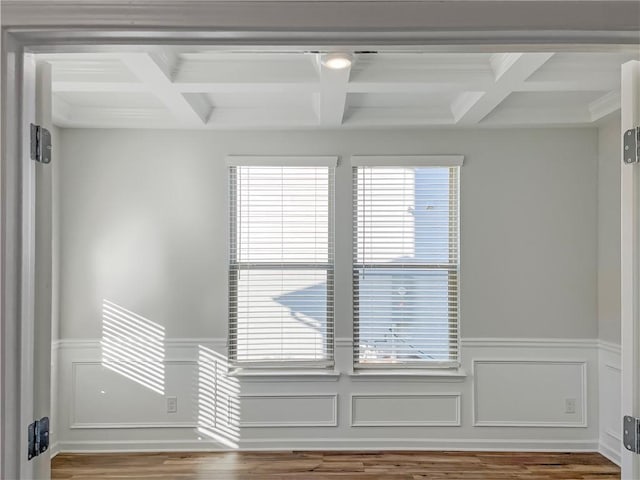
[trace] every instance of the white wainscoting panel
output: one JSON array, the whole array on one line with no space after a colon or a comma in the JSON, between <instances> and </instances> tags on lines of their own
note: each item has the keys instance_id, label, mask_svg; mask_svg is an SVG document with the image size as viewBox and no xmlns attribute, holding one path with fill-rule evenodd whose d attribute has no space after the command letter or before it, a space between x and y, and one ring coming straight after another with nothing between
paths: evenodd
<instances>
[{"instance_id":1,"label":"white wainscoting panel","mask_svg":"<svg viewBox=\"0 0 640 480\"><path fill-rule=\"evenodd\" d=\"M268 372L247 377L228 377L225 368L216 371L229 382L238 398L235 447L203 433L196 425L209 413L226 411L224 394L218 406L216 388L211 389L214 408L200 408L205 394L202 357L204 352L224 363L226 352L224 339L165 339L163 357L154 368L130 373L163 376L147 385L145 378L129 378L126 368L117 371L104 367L100 339L79 339L58 341L59 376L57 410L57 448L60 452L81 451L228 450L232 448L264 450L283 449L369 449L594 451L606 444L599 435L598 402L589 400L598 398L599 346L596 340L494 339L462 339L462 373L455 377L431 375L403 376L367 374L366 381L353 373L351 339L336 338L336 372L328 375L307 375L305 371L290 377ZM576 399L576 414L564 415L564 397ZM166 413L168 396L178 397L178 413ZM612 426L618 413L609 414L607 424ZM491 429L474 426L474 414L477 425L495 425ZM563 428L588 425L583 429ZM606 446L615 447L614 438Z\"/></svg>"},{"instance_id":2,"label":"white wainscoting panel","mask_svg":"<svg viewBox=\"0 0 640 480\"><path fill-rule=\"evenodd\" d=\"M413 426L417 427L436 426L460 426L461 422L460 403L461 393L402 394L367 394L351 395L351 427L371 427L375 426L388 427L402 427Z\"/></svg>"},{"instance_id":3,"label":"white wainscoting panel","mask_svg":"<svg viewBox=\"0 0 640 480\"><path fill-rule=\"evenodd\" d=\"M197 363L193 361L164 361L163 381L166 391L162 394L105 367L99 362L76 362L72 363L71 401L67 404L69 409L70 429L162 428L183 428L196 426L194 406L195 386L192 381L196 376ZM166 396L176 396L178 401L178 411L174 413L167 413Z\"/></svg>"},{"instance_id":4,"label":"white wainscoting panel","mask_svg":"<svg viewBox=\"0 0 640 480\"><path fill-rule=\"evenodd\" d=\"M621 389L621 355L620 346L601 341L599 352L599 400L600 452L615 463L620 464L621 456L622 432Z\"/></svg>"},{"instance_id":5,"label":"white wainscoting panel","mask_svg":"<svg viewBox=\"0 0 640 480\"><path fill-rule=\"evenodd\" d=\"M334 427L338 425L337 408L337 395L309 394L297 394L293 395L277 394L267 395L240 395L241 413L240 427L320 427L327 426Z\"/></svg>"},{"instance_id":6,"label":"white wainscoting panel","mask_svg":"<svg viewBox=\"0 0 640 480\"><path fill-rule=\"evenodd\" d=\"M474 360L474 403L473 414L475 426L549 427L587 427L587 361L547 360L537 360ZM566 412L566 402L569 398L575 401L575 412L571 413Z\"/></svg>"}]
</instances>

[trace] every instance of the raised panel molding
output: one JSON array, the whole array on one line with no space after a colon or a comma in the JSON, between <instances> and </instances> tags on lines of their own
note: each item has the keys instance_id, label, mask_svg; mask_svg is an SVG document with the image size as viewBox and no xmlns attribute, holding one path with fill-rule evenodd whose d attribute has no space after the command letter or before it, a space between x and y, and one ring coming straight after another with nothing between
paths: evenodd
<instances>
[{"instance_id":1,"label":"raised panel molding","mask_svg":"<svg viewBox=\"0 0 640 480\"><path fill-rule=\"evenodd\" d=\"M73 430L100 429L119 429L174 428L196 428L198 424L194 421L189 422L181 421L141 422L80 422L76 420L76 412L78 385L78 366L102 366L102 362L98 361L71 361L71 393L68 404L69 411L68 415L69 421L69 429ZM197 362L193 360L165 360L164 365L184 365L197 366Z\"/></svg>"},{"instance_id":2,"label":"raised panel molding","mask_svg":"<svg viewBox=\"0 0 640 480\"><path fill-rule=\"evenodd\" d=\"M457 426L461 426L461 392L454 393L405 394L355 394L351 395L350 427L394 427ZM418 400L425 400L423 412L430 413L436 409L434 404L430 409L427 405L429 401L449 399L453 402L452 408L453 414L452 418L407 420L399 419L377 420L373 418L369 420L358 420L358 400L365 401L368 399L373 401L380 400L384 400L388 402L385 408L385 412L401 411L405 411L401 406L403 400L415 403ZM375 417L382 417L384 412L378 412ZM398 402L396 406L393 405L393 401ZM405 404L405 409L409 406Z\"/></svg>"},{"instance_id":3,"label":"raised panel molding","mask_svg":"<svg viewBox=\"0 0 640 480\"><path fill-rule=\"evenodd\" d=\"M463 362L469 375L453 383L442 378L399 378L384 376L364 382L350 371L351 338L336 338L338 358L337 372L327 375L333 382L313 376L288 380L274 371L265 376L238 377L241 386L240 401L249 403L239 421L243 431L239 449L286 449L297 448L374 449L387 448L508 450L513 449L598 450L616 461L616 430L610 419L600 429L600 434L591 427L583 432L559 433L540 430L530 435L525 427L576 427L586 415L585 390L586 358L589 363L589 381L597 382L596 362L600 367L600 375L619 375L619 359L595 340L500 339L463 339ZM168 339L165 350L166 394L179 396L181 417L166 415L155 399L147 414L138 416L96 403L103 374L96 369L82 370L82 365L100 366L102 358L99 338L56 341L61 374L59 424L56 434L60 451L137 451L155 447L168 450L191 449L216 450L226 447L208 439L196 440L197 417L191 415L190 386L186 371L197 368L199 345L214 346L223 353L227 340L220 338ZM487 362L500 365L509 364L507 380L523 364L567 366L576 364L576 369L531 371L535 379L539 372L550 372L555 383L566 378L572 382L570 388L579 402L578 411L585 414L572 416L571 425L543 422L552 409L543 405L534 409L532 417L527 418L526 411L515 409L515 415L498 415L498 420L518 420L493 423L495 410L477 410L489 402L508 406L513 398L503 398L503 392L486 388L478 399L477 366L484 367ZM148 396L136 386L109 379L108 385L121 403L130 396L136 412ZM475 426L524 427L492 430L491 439ZM481 370L479 382L496 381L493 370ZM468 398L464 413L466 421L462 421L462 395ZM598 419L598 412L590 412L589 423ZM513 436L529 440L517 442L509 440ZM77 411L73 403L84 402ZM438 434L429 436L432 426Z\"/></svg>"},{"instance_id":4,"label":"raised panel molding","mask_svg":"<svg viewBox=\"0 0 640 480\"><path fill-rule=\"evenodd\" d=\"M473 396L472 408L473 418L473 426L478 427L529 427L584 428L588 427L587 417L588 413L587 390L587 361L565 360L508 359L473 359L473 376L474 380L472 392ZM580 414L577 420L573 421L547 420L529 420L516 419L512 420L484 419L480 418L480 407L479 388L480 380L478 367L482 365L498 365L555 366L574 366L578 367L579 394L581 398L576 398L579 409L576 413ZM518 393L526 394L518 389ZM556 408L562 408L559 404ZM503 394L507 391L502 389Z\"/></svg>"},{"instance_id":5,"label":"raised panel molding","mask_svg":"<svg viewBox=\"0 0 640 480\"><path fill-rule=\"evenodd\" d=\"M619 465L621 461L622 441L621 379L622 374L621 367L621 349L619 345L608 342L601 342L599 350L599 418L600 433L599 444L599 452L613 462Z\"/></svg>"},{"instance_id":6,"label":"raised panel molding","mask_svg":"<svg viewBox=\"0 0 640 480\"><path fill-rule=\"evenodd\" d=\"M328 401L330 410L327 420L285 420L275 421L271 420L257 421L250 421L242 420L242 415L241 413L240 427L245 428L258 428L303 427L334 427L338 426L338 394L240 394L241 407L241 411L244 407L243 400L254 399L260 399L263 403L263 408L265 407L264 402L274 401L280 403L292 400L299 406L300 402L323 399ZM291 413L291 409L284 409L285 416Z\"/></svg>"}]
</instances>

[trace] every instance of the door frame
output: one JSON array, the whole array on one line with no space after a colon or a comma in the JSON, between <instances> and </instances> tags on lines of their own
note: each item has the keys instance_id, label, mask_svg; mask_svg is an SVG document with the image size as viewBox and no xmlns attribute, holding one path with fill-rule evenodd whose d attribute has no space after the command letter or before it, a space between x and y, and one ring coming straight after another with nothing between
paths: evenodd
<instances>
[{"instance_id":1,"label":"door frame","mask_svg":"<svg viewBox=\"0 0 640 480\"><path fill-rule=\"evenodd\" d=\"M212 48L257 49L325 49L334 46L356 46L360 49L411 50L443 52L570 51L640 52L640 8L636 2L512 2L478 1L468 2L403 2L351 1L344 7L324 1L302 2L309 8L321 9L325 15L301 15L303 6L288 2L250 2L239 0L232 6L223 2L189 2L194 8L186 15L183 1L154 2L142 0L132 13L116 3L88 2L84 5L61 2L53 17L48 9L33 6L31 0L4 1L3 16L12 8L9 25L2 30L2 64L0 192L0 453L0 478L31 478L30 465L22 455L29 408L33 401L24 385L30 371L33 376L33 342L27 341L34 333L32 304L34 279L33 260L34 236L34 191L30 187L33 166L28 153L28 120L35 112L35 74L25 58L29 53L74 52L101 52L126 48L138 51L161 45L205 45ZM394 13L386 20L392 28L362 13L368 9L385 9ZM581 4L588 12L576 16L565 3ZM424 14L435 8L437 14L418 19L425 25L416 25L416 7ZM219 27L202 27L203 18L217 18ZM469 8L480 8L483 14L473 19L468 12ZM334 20L326 19L332 8L342 11ZM564 22L565 29L559 28L558 19ZM530 15L522 15L522 9L528 9ZM108 29L98 22L110 23ZM545 17L550 25L540 21ZM518 24L516 29L506 27Z\"/></svg>"},{"instance_id":2,"label":"door frame","mask_svg":"<svg viewBox=\"0 0 640 480\"><path fill-rule=\"evenodd\" d=\"M640 167L636 164L623 164L621 168L621 332L621 365L622 369L621 382L622 415L640 416L640 296L638 292L640 284ZM623 107L621 113L621 133L640 125L640 59L622 65L621 80L621 99ZM640 456L625 449L623 444L621 451L622 470L624 479L640 478Z\"/></svg>"}]
</instances>

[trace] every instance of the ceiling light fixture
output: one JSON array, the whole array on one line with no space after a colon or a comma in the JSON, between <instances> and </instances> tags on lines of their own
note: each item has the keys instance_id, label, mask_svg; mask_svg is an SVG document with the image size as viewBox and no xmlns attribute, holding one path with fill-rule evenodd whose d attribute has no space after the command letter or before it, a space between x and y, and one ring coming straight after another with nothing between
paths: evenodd
<instances>
[{"instance_id":1,"label":"ceiling light fixture","mask_svg":"<svg viewBox=\"0 0 640 480\"><path fill-rule=\"evenodd\" d=\"M335 53L329 53L323 56L322 63L325 66L332 69L343 69L351 66L352 62L352 55L348 53L337 52Z\"/></svg>"}]
</instances>

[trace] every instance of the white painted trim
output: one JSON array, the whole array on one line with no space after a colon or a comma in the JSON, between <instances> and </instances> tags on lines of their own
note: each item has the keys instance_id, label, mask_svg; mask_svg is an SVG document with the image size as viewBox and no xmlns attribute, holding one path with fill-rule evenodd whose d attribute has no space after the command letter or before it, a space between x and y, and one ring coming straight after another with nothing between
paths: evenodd
<instances>
[{"instance_id":1,"label":"white painted trim","mask_svg":"<svg viewBox=\"0 0 640 480\"><path fill-rule=\"evenodd\" d=\"M599 348L603 350L617 355L621 355L621 345L612 342L608 342L603 340L599 340Z\"/></svg>"},{"instance_id":2,"label":"white painted trim","mask_svg":"<svg viewBox=\"0 0 640 480\"><path fill-rule=\"evenodd\" d=\"M177 56L168 55L157 52L151 53L127 53L120 59L126 66L147 88L158 100L164 104L179 122L191 126L199 126L207 123L212 111L212 107L204 96L195 94L189 99L184 95L174 89L171 76L174 65L178 61Z\"/></svg>"},{"instance_id":3,"label":"white painted trim","mask_svg":"<svg viewBox=\"0 0 640 480\"><path fill-rule=\"evenodd\" d=\"M493 53L492 59L495 81L485 92L464 93L461 101L457 101L454 111L456 125L472 125L480 123L502 104L505 99L548 61L555 54L551 53Z\"/></svg>"},{"instance_id":4,"label":"white painted trim","mask_svg":"<svg viewBox=\"0 0 640 480\"><path fill-rule=\"evenodd\" d=\"M168 338L163 341L166 348L196 348L200 345L223 349L227 347L227 339L219 337L205 337L201 338ZM62 339L52 342L52 349L101 349L101 338L80 338L74 339L69 338Z\"/></svg>"},{"instance_id":5,"label":"white painted trim","mask_svg":"<svg viewBox=\"0 0 640 480\"><path fill-rule=\"evenodd\" d=\"M613 343L595 339L584 339L530 338L519 337L509 338L478 338L461 338L462 347L507 348L557 348L561 349L572 348L579 348L590 349L596 347L615 353L620 353L620 346ZM164 340L165 347L191 348L203 344L218 347L227 347L227 337L204 337L202 338L168 338ZM80 348L100 348L101 338L66 338L52 342L52 347L61 349ZM336 337L335 342L335 347L351 347L353 342L351 337Z\"/></svg>"},{"instance_id":6,"label":"white painted trim","mask_svg":"<svg viewBox=\"0 0 640 480\"><path fill-rule=\"evenodd\" d=\"M461 338L462 347L482 347L487 348L491 347L506 348L557 348L561 349L576 348L592 349L598 346L598 339L575 339L569 338L565 339L551 338Z\"/></svg>"},{"instance_id":7,"label":"white painted trim","mask_svg":"<svg viewBox=\"0 0 640 480\"><path fill-rule=\"evenodd\" d=\"M619 91L611 91L603 95L589 104L588 107L592 121L595 122L611 114L620 110L621 106L621 97Z\"/></svg>"},{"instance_id":8,"label":"white painted trim","mask_svg":"<svg viewBox=\"0 0 640 480\"><path fill-rule=\"evenodd\" d=\"M472 398L472 425L475 427L547 427L570 428L588 428L588 401L587 397L588 391L587 360L547 360L525 359L477 359L472 360L472 366L473 386L471 390ZM577 365L581 366L581 395L582 399L581 408L581 417L580 422L530 422L508 421L484 421L478 420L477 387L477 376L476 371L477 365L482 363L487 364L528 364Z\"/></svg>"},{"instance_id":9,"label":"white painted trim","mask_svg":"<svg viewBox=\"0 0 640 480\"><path fill-rule=\"evenodd\" d=\"M281 382L327 382L338 381L341 375L340 371L330 370L325 370L319 369L315 371L305 370L296 371L292 370L279 370L275 369L263 371L256 371L250 369L241 373L232 371L229 375L238 379L242 382L258 382L262 383Z\"/></svg>"},{"instance_id":10,"label":"white painted trim","mask_svg":"<svg viewBox=\"0 0 640 480\"><path fill-rule=\"evenodd\" d=\"M611 370L617 374L621 374L622 370L620 366L609 363L605 363L604 365Z\"/></svg>"},{"instance_id":11,"label":"white painted trim","mask_svg":"<svg viewBox=\"0 0 640 480\"><path fill-rule=\"evenodd\" d=\"M618 442L622 443L622 438L617 434L614 432L610 430L606 430L605 433L612 438Z\"/></svg>"},{"instance_id":12,"label":"white painted trim","mask_svg":"<svg viewBox=\"0 0 640 480\"><path fill-rule=\"evenodd\" d=\"M598 347L598 357L599 372L601 376L605 372L609 375L613 375L621 378L621 348L619 344L600 340ZM620 435L604 424L604 420L600 417L599 421L600 427L600 445L599 452L604 456L616 464L620 466L621 462L622 440ZM612 399L620 398L621 392L616 395L612 392L602 391L602 378L600 378L598 395L600 407L600 415L603 408L612 407ZM606 396L614 394L611 398Z\"/></svg>"},{"instance_id":13,"label":"white painted trim","mask_svg":"<svg viewBox=\"0 0 640 480\"><path fill-rule=\"evenodd\" d=\"M50 458L52 459L60 453L61 453L59 449L59 442L56 442L51 445L50 446Z\"/></svg>"},{"instance_id":14,"label":"white painted trim","mask_svg":"<svg viewBox=\"0 0 640 480\"><path fill-rule=\"evenodd\" d=\"M338 162L338 156L282 156L240 155L229 155L226 160L227 166L296 166L319 167L336 167Z\"/></svg>"},{"instance_id":15,"label":"white painted trim","mask_svg":"<svg viewBox=\"0 0 640 480\"><path fill-rule=\"evenodd\" d=\"M353 155L351 158L351 165L355 167L360 166L378 167L379 166L392 166L420 167L435 166L443 167L462 166L464 159L464 155Z\"/></svg>"},{"instance_id":16,"label":"white painted trim","mask_svg":"<svg viewBox=\"0 0 640 480\"><path fill-rule=\"evenodd\" d=\"M334 343L335 347L340 347L351 348L353 344L353 339L350 337L340 337L334 339Z\"/></svg>"},{"instance_id":17,"label":"white painted trim","mask_svg":"<svg viewBox=\"0 0 640 480\"><path fill-rule=\"evenodd\" d=\"M622 376L622 415L639 416L640 412L640 297L638 292L640 285L640 237L638 233L640 213L638 202L640 194L640 178L638 165L628 165L623 163L621 167L621 249L620 253L621 277L621 334L622 354L621 358ZM621 74L621 133L637 126L640 121L640 61L631 61L622 65ZM624 449L621 453L623 478L632 479L640 478L640 457Z\"/></svg>"},{"instance_id":18,"label":"white painted trim","mask_svg":"<svg viewBox=\"0 0 640 480\"><path fill-rule=\"evenodd\" d=\"M70 453L81 453L85 452L100 453L138 452L183 451L262 451L285 450L404 450L409 449L427 451L440 451L444 450L461 451L493 451L542 452L547 451L570 452L596 452L600 450L597 440L534 440L512 439L475 439L469 440L443 439L368 438L293 438L289 439L273 438L265 438L242 442L239 449L220 448L220 444L210 440L165 440L91 441L72 441L60 442L59 452Z\"/></svg>"},{"instance_id":19,"label":"white painted trim","mask_svg":"<svg viewBox=\"0 0 640 480\"><path fill-rule=\"evenodd\" d=\"M466 371L462 368L452 369L443 369L435 368L430 370L428 369L403 368L393 369L394 368L384 369L360 369L350 373L349 376L352 380L373 381L396 379L405 381L411 379L422 379L431 378L440 381L465 381L468 375Z\"/></svg>"},{"instance_id":20,"label":"white painted trim","mask_svg":"<svg viewBox=\"0 0 640 480\"><path fill-rule=\"evenodd\" d=\"M434 392L436 393L418 394L413 393L409 394L390 394L384 393L352 394L350 397L350 409L349 413L350 417L349 427L444 427L448 427L452 426L457 427L461 426L461 392L450 393L442 392ZM383 421L375 422L355 422L356 407L355 402L357 398L378 398L391 399L414 398L429 398L431 397L447 397L455 399L456 403L456 418L452 421L415 421L399 422L393 421L387 422Z\"/></svg>"},{"instance_id":21,"label":"white painted trim","mask_svg":"<svg viewBox=\"0 0 640 480\"><path fill-rule=\"evenodd\" d=\"M49 0L45 10L37 0L3 0L3 24L12 27L32 27L25 32L42 35L43 26L49 27L68 42L77 39L73 28L95 31L96 38L106 28L120 29L129 28L129 34L121 33L120 44L132 43L137 38L140 43L165 42L176 38L164 31L171 28L192 31L191 44L215 40L232 44L245 39L244 45L268 44L331 45L414 45L465 44L466 49L488 44L583 43L626 43L637 44L637 25L638 9L632 2L608 1L607 15L602 16L603 2L593 1L580 2L580 15L573 14L576 7L562 2L510 2L476 1L471 2L403 1L388 2L360 0L336 7L335 2L254 1L224 2L137 0L133 6L130 1L116 0L98 2L94 0L76 1ZM39 44L53 43L50 35L44 35ZM132 26L149 31L145 36L134 30ZM107 35L105 44L117 40ZM256 30L262 34L256 39ZM89 43L82 38L79 43Z\"/></svg>"},{"instance_id":22,"label":"white painted trim","mask_svg":"<svg viewBox=\"0 0 640 480\"><path fill-rule=\"evenodd\" d=\"M317 54L315 59L320 79L320 91L314 94L314 106L318 119L320 125L336 127L342 125L347 103L347 91L348 91L351 66L341 69L333 69L328 67L322 63L323 54Z\"/></svg>"},{"instance_id":23,"label":"white painted trim","mask_svg":"<svg viewBox=\"0 0 640 480\"><path fill-rule=\"evenodd\" d=\"M175 424L171 422L147 423L113 422L115 423L81 423L76 421L75 416L75 405L77 378L77 365L89 365L102 366L102 361L80 360L75 360L71 362L71 388L68 408L69 430L80 429L89 429L93 428L104 429L143 428L183 428L191 426L195 427L197 425L191 423L179 422ZM197 367L198 363L197 360L168 360L164 359L163 365L193 365Z\"/></svg>"},{"instance_id":24,"label":"white painted trim","mask_svg":"<svg viewBox=\"0 0 640 480\"><path fill-rule=\"evenodd\" d=\"M615 464L621 467L621 455L606 445L600 443L599 447L598 452L606 458Z\"/></svg>"},{"instance_id":25,"label":"white painted trim","mask_svg":"<svg viewBox=\"0 0 640 480\"><path fill-rule=\"evenodd\" d=\"M193 422L151 422L147 423L125 422L115 422L111 423L74 423L67 427L71 430L83 430L87 429L106 430L131 429L144 429L169 428L173 429L178 428L185 428L194 429L198 427L197 423Z\"/></svg>"},{"instance_id":26,"label":"white painted trim","mask_svg":"<svg viewBox=\"0 0 640 480\"><path fill-rule=\"evenodd\" d=\"M33 421L35 414L34 408L35 380L35 210L36 176L35 163L29 158L30 144L29 123L37 123L36 116L36 67L34 55L24 53L24 91L29 93L22 97L22 114L20 122L24 127L21 143L22 146L20 156L16 159L20 165L22 205L21 243L20 312L19 316L20 322L20 387L21 407L19 412L20 418L20 434L18 438L20 449L20 477L31 478L34 473L34 462L30 462L27 457L28 433L27 426Z\"/></svg>"},{"instance_id":27,"label":"white painted trim","mask_svg":"<svg viewBox=\"0 0 640 480\"><path fill-rule=\"evenodd\" d=\"M550 12L548 3L530 15L524 15L512 5L490 2L477 2L482 16L470 15L466 5L449 2L435 2L441 7L440 16L416 15L415 11L403 12L402 18L432 23L430 28L424 24L407 28L398 23L396 2L386 2L392 13L386 23L371 25L371 16L351 12L350 32L343 28L333 29L326 22L327 17L339 22L350 22L345 16L306 15L307 21L318 23L301 26L289 21L273 8L261 23L248 23L247 14L259 19L265 12L240 5L234 13L227 3L220 6L225 10L203 15L199 9L185 9L182 2L165 2L152 8L127 9L115 4L71 4L58 1L57 7L39 8L41 2L4 0L3 9L3 59L7 68L2 70L0 80L5 86L2 95L2 169L2 257L0 261L4 282L1 293L2 329L0 359L5 372L1 379L2 407L0 417L2 440L0 471L5 478L18 477L20 456L14 453L20 446L7 445L6 439L22 438L23 426L14 418L20 416L23 403L19 389L20 363L18 306L23 293L20 286L21 251L20 226L26 217L19 187L20 175L15 160L19 155L25 120L21 115L23 96L29 97L35 93L26 88L20 61L26 46L35 51L63 52L80 51L91 52L112 48L145 50L139 44L156 45L186 42L250 49L260 46L280 44L281 50L296 45L317 45L340 44L363 45L384 43L393 48L406 50L408 46L424 51L467 51L471 48L485 52L513 51L514 45L528 45L522 50L555 51L560 44L566 49L624 51L636 51L638 42L636 18L628 9L638 9L632 2L616 2L616 9L610 8L611 16L602 19L600 5L589 14L586 7L580 16L571 15L572 6L552 1L556 10ZM478 23L457 28L455 22L468 21L469 17ZM283 3L279 7L287 11L298 6ZM220 24L211 25L211 18L217 18ZM520 25L519 31L510 30L514 24ZM45 28L14 28L38 25ZM170 31L181 26L195 28ZM558 27L556 19L562 19L564 25ZM413 7L421 8L420 2L413 2ZM144 31L149 26L162 27ZM242 27L233 21L242 20Z\"/></svg>"},{"instance_id":28,"label":"white painted trim","mask_svg":"<svg viewBox=\"0 0 640 480\"><path fill-rule=\"evenodd\" d=\"M338 427L338 394L241 394L239 397L241 402L243 398L267 398L290 399L321 398L327 398L332 400L332 419L326 422L318 421L288 422L246 422L240 421L239 428L255 428L272 427L276 428L285 427Z\"/></svg>"}]
</instances>

